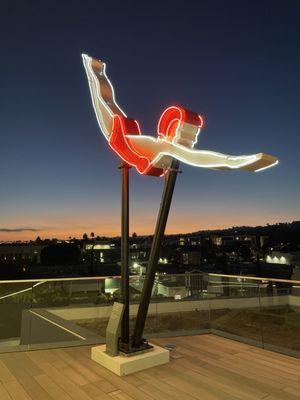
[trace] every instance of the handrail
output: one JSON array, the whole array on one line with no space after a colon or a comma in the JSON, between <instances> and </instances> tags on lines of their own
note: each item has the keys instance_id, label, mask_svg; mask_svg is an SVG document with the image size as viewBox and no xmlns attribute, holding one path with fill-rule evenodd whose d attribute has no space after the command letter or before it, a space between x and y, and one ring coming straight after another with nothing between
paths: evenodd
<instances>
[{"instance_id":1,"label":"handrail","mask_svg":"<svg viewBox=\"0 0 300 400\"><path fill-rule=\"evenodd\" d=\"M28 291L30 291L34 288L44 283L44 282L40 281L42 282L37 282L36 284L32 286L16 292L7 294L0 297L0 300L6 299L7 298L12 297L19 294L24 293Z\"/></svg>"},{"instance_id":2,"label":"handrail","mask_svg":"<svg viewBox=\"0 0 300 400\"><path fill-rule=\"evenodd\" d=\"M43 282L47 282L74 281L98 280L111 279L119 279L122 277L120 276L95 276L91 277L82 277L62 278L45 278L35 279L15 280L0 280L0 284L15 283L28 283Z\"/></svg>"},{"instance_id":3,"label":"handrail","mask_svg":"<svg viewBox=\"0 0 300 400\"><path fill-rule=\"evenodd\" d=\"M90 280L96 281L108 279L121 279L120 275L116 276L103 276L81 277L59 278L48 278L32 279L10 280L0 280L0 284L19 283L34 283L41 282L45 283L45 282L82 281L92 281ZM256 277L241 275L233 275L210 273L192 273L187 275L185 274L169 274L161 276L166 279L169 276L181 276L179 277L205 275L213 277L217 277L232 278L248 280L264 281L283 282L287 283L300 284L300 280L289 280L285 279ZM137 278L141 276L135 275L131 275L130 278Z\"/></svg>"},{"instance_id":4,"label":"handrail","mask_svg":"<svg viewBox=\"0 0 300 400\"><path fill-rule=\"evenodd\" d=\"M222 274L208 273L208 276L212 276L230 278L235 278L248 280L267 281L281 282L290 283L300 284L300 281L298 280L292 280L273 278L266 278L256 277L241 275L232 275Z\"/></svg>"},{"instance_id":5,"label":"handrail","mask_svg":"<svg viewBox=\"0 0 300 400\"><path fill-rule=\"evenodd\" d=\"M13 283L31 283L40 282L71 281L101 280L110 279L121 279L121 278L120 274L116 276L101 276L81 277L59 278L42 278L30 279L8 280L0 280L0 284ZM161 275L164 277L173 276L180 276L182 277L187 276L184 274L169 274L165 275ZM191 273L187 275L189 276L209 275L206 273ZM130 278L138 278L141 276L137 275L131 275Z\"/></svg>"}]
</instances>

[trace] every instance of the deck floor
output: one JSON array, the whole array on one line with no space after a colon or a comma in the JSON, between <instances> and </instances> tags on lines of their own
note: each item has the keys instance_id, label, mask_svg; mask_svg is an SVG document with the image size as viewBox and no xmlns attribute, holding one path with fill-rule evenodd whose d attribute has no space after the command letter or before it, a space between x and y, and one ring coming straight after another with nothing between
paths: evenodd
<instances>
[{"instance_id":1,"label":"deck floor","mask_svg":"<svg viewBox=\"0 0 300 400\"><path fill-rule=\"evenodd\" d=\"M97 364L90 359L90 347L83 347L0 354L0 400L68 400L72 399L77 400L190 400L196 399L207 400L259 400L300 400L300 360L261 349L212 335L193 336L152 340L157 344L175 343L177 347L171 353L171 363L120 378Z\"/></svg>"}]
</instances>

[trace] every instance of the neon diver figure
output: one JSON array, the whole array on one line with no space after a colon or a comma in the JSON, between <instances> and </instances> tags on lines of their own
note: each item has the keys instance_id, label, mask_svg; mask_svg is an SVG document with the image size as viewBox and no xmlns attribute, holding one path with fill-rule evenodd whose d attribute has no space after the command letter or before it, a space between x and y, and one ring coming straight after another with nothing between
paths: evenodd
<instances>
[{"instance_id":1,"label":"neon diver figure","mask_svg":"<svg viewBox=\"0 0 300 400\"><path fill-rule=\"evenodd\" d=\"M138 122L133 119L128 118L124 112L115 101L114 90L112 85L106 74L106 64L83 53L82 57L89 84L92 101L99 126L110 146L126 163L134 167L141 174L159 176L164 175L170 166L173 158L192 166L221 170L240 169L256 172L276 165L278 161L276 157L263 153L233 156L211 151L194 149L200 130L203 125L203 120L201 116L180 106L173 106L166 109L160 117L157 129L157 138L142 134Z\"/></svg>"}]
</instances>

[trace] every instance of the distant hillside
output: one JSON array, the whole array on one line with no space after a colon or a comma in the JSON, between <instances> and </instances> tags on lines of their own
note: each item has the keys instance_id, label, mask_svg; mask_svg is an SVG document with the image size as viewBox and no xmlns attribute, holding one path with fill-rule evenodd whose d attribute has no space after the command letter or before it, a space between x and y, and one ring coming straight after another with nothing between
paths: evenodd
<instances>
[{"instance_id":1,"label":"distant hillside","mask_svg":"<svg viewBox=\"0 0 300 400\"><path fill-rule=\"evenodd\" d=\"M249 226L240 226L222 229L212 230L202 230L195 232L190 233L189 235L215 234L227 235L242 234L269 234L272 232L280 231L291 232L300 232L300 221L294 221L290 223L284 223L268 224L265 226L257 226L253 227Z\"/></svg>"},{"instance_id":2,"label":"distant hillside","mask_svg":"<svg viewBox=\"0 0 300 400\"><path fill-rule=\"evenodd\" d=\"M235 235L239 234L260 235L265 235L269 237L271 242L273 242L277 244L281 242L283 243L300 244L300 221L294 221L290 223L284 223L268 224L265 226L259 226L253 227L247 226L233 227L224 229L214 230L203 230L187 234L187 236L191 235L198 236L209 235L213 234L222 235Z\"/></svg>"}]
</instances>

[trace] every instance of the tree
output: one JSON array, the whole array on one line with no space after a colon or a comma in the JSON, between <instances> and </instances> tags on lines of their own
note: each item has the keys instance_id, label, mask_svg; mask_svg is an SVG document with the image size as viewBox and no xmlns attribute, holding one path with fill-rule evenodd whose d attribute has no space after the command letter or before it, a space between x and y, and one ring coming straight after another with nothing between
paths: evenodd
<instances>
[{"instance_id":1,"label":"tree","mask_svg":"<svg viewBox=\"0 0 300 400\"><path fill-rule=\"evenodd\" d=\"M87 241L88 240L88 236L85 232L83 235L83 240Z\"/></svg>"}]
</instances>

